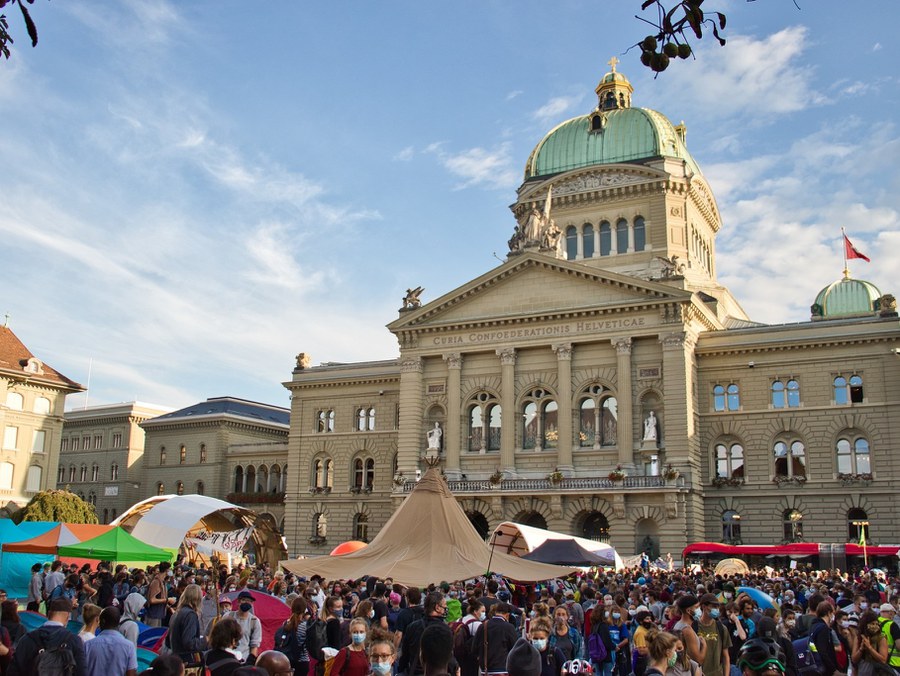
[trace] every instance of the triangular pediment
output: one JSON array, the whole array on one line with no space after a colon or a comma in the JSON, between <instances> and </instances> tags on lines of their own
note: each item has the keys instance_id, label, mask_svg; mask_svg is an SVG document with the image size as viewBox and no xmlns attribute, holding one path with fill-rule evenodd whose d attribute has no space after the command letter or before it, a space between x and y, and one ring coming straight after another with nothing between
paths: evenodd
<instances>
[{"instance_id":1,"label":"triangular pediment","mask_svg":"<svg viewBox=\"0 0 900 676\"><path fill-rule=\"evenodd\" d=\"M537 252L528 252L514 258L484 275L417 309L404 312L399 319L387 326L394 331L535 317L578 315L636 310L668 303L690 301L691 292L551 257Z\"/></svg>"}]
</instances>

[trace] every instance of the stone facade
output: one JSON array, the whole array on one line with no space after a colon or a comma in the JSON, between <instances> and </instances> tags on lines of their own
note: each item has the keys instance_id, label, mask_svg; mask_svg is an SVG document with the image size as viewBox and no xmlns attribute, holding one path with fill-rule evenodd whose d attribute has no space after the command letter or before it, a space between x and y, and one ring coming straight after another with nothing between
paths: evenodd
<instances>
[{"instance_id":1,"label":"stone facade","mask_svg":"<svg viewBox=\"0 0 900 676\"><path fill-rule=\"evenodd\" d=\"M101 523L108 523L136 502L145 498L143 464L145 434L141 424L148 419L168 413L170 409L137 402L96 406L66 412L63 430L56 486L72 491L93 505Z\"/></svg>"},{"instance_id":2,"label":"stone facade","mask_svg":"<svg viewBox=\"0 0 900 676\"><path fill-rule=\"evenodd\" d=\"M716 280L715 239L723 224L712 191L684 146L684 131L655 112L639 112L673 151L630 161L595 164L557 155L570 145L549 137L570 131L578 119L557 128L536 147L512 209L518 221L506 263L430 302L407 303L389 326L400 346L397 360L313 366L305 353L286 386L293 395L288 460L292 468L286 504L285 530L291 555L325 553L344 540L373 538L414 483L436 423L441 432L438 459L455 495L483 536L506 519L609 542L622 554L679 552L689 543L707 540L767 544L799 539L839 542L855 539L850 520L868 519L872 543L896 541L890 507L898 496L898 446L889 423L900 411L900 363L892 348L900 338L896 309L769 327L750 321L735 298ZM553 174L537 175L545 148L555 148ZM609 117L584 135L627 128ZM591 116L629 115L630 94L612 114L598 108ZM609 148L635 148L621 139L606 138ZM610 88L628 81L616 73Z\"/></svg>"},{"instance_id":3,"label":"stone facade","mask_svg":"<svg viewBox=\"0 0 900 676\"><path fill-rule=\"evenodd\" d=\"M33 355L6 325L0 327L0 430L4 431L0 450L0 515L11 516L27 503L35 493L55 487L66 395L84 391L82 386L67 378Z\"/></svg>"}]
</instances>

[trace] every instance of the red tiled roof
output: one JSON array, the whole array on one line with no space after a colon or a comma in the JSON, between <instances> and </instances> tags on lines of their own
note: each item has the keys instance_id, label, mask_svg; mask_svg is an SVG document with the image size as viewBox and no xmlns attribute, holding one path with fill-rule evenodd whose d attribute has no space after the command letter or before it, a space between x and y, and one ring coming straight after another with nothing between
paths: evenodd
<instances>
[{"instance_id":1,"label":"red tiled roof","mask_svg":"<svg viewBox=\"0 0 900 676\"><path fill-rule=\"evenodd\" d=\"M0 326L0 373L8 373L20 377L27 377L35 381L42 381L81 391L85 389L82 385L66 377L42 361L42 367L43 373L39 374L28 373L24 369L29 359L35 357L12 331L6 326Z\"/></svg>"}]
</instances>

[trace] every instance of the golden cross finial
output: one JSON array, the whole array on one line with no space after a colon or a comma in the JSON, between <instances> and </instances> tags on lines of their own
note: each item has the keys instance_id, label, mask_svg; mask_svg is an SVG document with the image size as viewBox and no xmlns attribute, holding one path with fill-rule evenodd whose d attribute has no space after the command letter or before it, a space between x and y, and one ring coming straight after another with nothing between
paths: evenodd
<instances>
[{"instance_id":1,"label":"golden cross finial","mask_svg":"<svg viewBox=\"0 0 900 676\"><path fill-rule=\"evenodd\" d=\"M611 70L614 74L616 71L616 65L620 62L618 58L614 56L606 63L611 66Z\"/></svg>"}]
</instances>

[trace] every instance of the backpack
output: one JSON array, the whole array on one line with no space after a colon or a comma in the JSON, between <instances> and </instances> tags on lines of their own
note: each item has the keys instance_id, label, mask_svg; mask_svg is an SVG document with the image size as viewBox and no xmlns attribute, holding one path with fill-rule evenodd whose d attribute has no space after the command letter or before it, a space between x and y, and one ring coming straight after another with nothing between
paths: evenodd
<instances>
[{"instance_id":1,"label":"backpack","mask_svg":"<svg viewBox=\"0 0 900 676\"><path fill-rule=\"evenodd\" d=\"M325 658L322 649L327 646L327 637L326 622L320 619L310 619L307 624L306 647L310 657L320 662L324 662Z\"/></svg>"},{"instance_id":2,"label":"backpack","mask_svg":"<svg viewBox=\"0 0 900 676\"><path fill-rule=\"evenodd\" d=\"M814 642L815 636L822 628L817 628L804 637L795 640L792 643L797 659L798 665L798 673L802 676L815 676L822 673L822 662L817 650Z\"/></svg>"},{"instance_id":3,"label":"backpack","mask_svg":"<svg viewBox=\"0 0 900 676\"><path fill-rule=\"evenodd\" d=\"M450 627L453 635L453 645L452 652L457 662L462 663L468 662L471 656L471 646L472 638L470 630L470 625L477 620L474 619L464 623L461 619L451 623Z\"/></svg>"},{"instance_id":4,"label":"backpack","mask_svg":"<svg viewBox=\"0 0 900 676\"><path fill-rule=\"evenodd\" d=\"M300 646L297 645L297 635L296 631L291 631L286 621L277 631L274 636L274 649L286 655L290 660L293 665L299 661Z\"/></svg>"},{"instance_id":5,"label":"backpack","mask_svg":"<svg viewBox=\"0 0 900 676\"><path fill-rule=\"evenodd\" d=\"M602 663L606 661L608 656L608 651L601 635L599 632L592 632L588 638L588 654L591 660L596 663Z\"/></svg>"},{"instance_id":6,"label":"backpack","mask_svg":"<svg viewBox=\"0 0 900 676\"><path fill-rule=\"evenodd\" d=\"M71 637L66 637L58 644L49 648L46 642L41 642L36 639L38 646L38 651L33 664L35 676L72 676L76 668L76 663L73 651L70 645Z\"/></svg>"}]
</instances>

